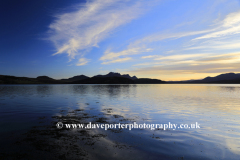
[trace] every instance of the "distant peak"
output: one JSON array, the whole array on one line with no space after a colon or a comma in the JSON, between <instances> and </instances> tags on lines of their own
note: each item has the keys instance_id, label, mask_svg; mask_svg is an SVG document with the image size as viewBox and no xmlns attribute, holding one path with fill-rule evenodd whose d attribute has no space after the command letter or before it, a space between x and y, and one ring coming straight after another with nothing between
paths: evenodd
<instances>
[{"instance_id":1,"label":"distant peak","mask_svg":"<svg viewBox=\"0 0 240 160\"><path fill-rule=\"evenodd\" d=\"M47 76L38 76L37 79L42 80L52 80L54 79Z\"/></svg>"},{"instance_id":2,"label":"distant peak","mask_svg":"<svg viewBox=\"0 0 240 160\"><path fill-rule=\"evenodd\" d=\"M110 72L107 74L119 74L121 73L114 72Z\"/></svg>"},{"instance_id":3,"label":"distant peak","mask_svg":"<svg viewBox=\"0 0 240 160\"><path fill-rule=\"evenodd\" d=\"M93 77L122 77L134 80L134 79L138 79L137 78L136 76L131 77L129 74L125 74L121 75L120 73L114 72L109 72L108 74L104 75L98 75Z\"/></svg>"}]
</instances>

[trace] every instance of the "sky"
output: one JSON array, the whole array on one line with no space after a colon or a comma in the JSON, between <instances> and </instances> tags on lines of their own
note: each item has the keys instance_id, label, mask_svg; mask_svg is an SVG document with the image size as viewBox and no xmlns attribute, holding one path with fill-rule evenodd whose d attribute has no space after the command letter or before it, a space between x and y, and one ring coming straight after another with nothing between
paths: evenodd
<instances>
[{"instance_id":1,"label":"sky","mask_svg":"<svg viewBox=\"0 0 240 160\"><path fill-rule=\"evenodd\" d=\"M67 78L83 74L90 77L99 74L106 74L111 71L138 77L139 78L155 78L163 80L179 80L200 79L210 76L215 76L224 73L233 72L238 73L240 70L240 0L147 0L43 0L39 1L25 0L0 0L0 75L7 75L31 77L35 77L45 75L56 79Z\"/></svg>"}]
</instances>

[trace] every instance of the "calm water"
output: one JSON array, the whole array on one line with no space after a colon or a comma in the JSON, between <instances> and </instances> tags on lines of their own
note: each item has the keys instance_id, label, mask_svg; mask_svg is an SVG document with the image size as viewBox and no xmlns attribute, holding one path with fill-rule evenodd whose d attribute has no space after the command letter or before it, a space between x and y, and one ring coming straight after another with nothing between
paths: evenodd
<instances>
[{"instance_id":1,"label":"calm water","mask_svg":"<svg viewBox=\"0 0 240 160\"><path fill-rule=\"evenodd\" d=\"M240 85L176 84L154 84L152 85L0 85L0 158L13 159L13 158L24 159L42 159L41 155L46 158L67 159L139 159L239 159L240 155ZM186 124L199 123L201 128L195 129L169 129L165 130L135 129L110 130L96 129L84 130L78 129L62 130L56 129L55 122L65 120L63 116L68 116L71 121L87 123L89 122L98 123L132 123L161 124L165 123Z\"/></svg>"}]
</instances>

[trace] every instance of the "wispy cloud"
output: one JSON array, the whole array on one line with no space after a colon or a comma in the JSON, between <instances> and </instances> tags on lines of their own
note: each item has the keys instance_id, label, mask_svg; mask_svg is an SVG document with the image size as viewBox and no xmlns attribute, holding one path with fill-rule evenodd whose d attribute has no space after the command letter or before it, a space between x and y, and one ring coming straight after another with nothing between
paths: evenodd
<instances>
[{"instance_id":1,"label":"wispy cloud","mask_svg":"<svg viewBox=\"0 0 240 160\"><path fill-rule=\"evenodd\" d=\"M100 60L104 61L108 60L112 60L115 58L117 58L123 56L127 56L150 52L151 52L155 49L154 48L146 47L148 44L166 39L170 39L172 38L176 39L188 36L196 35L212 31L213 30L207 30L205 31L187 32L182 33L168 34L163 35L159 33L147 36L143 38L137 40L129 44L127 49L119 52L111 52L110 50L106 50L104 54L100 59ZM150 56L146 56L140 57L143 59L149 58L153 58L162 57L158 55L148 55ZM168 53L172 53L174 51L172 50Z\"/></svg>"},{"instance_id":2,"label":"wispy cloud","mask_svg":"<svg viewBox=\"0 0 240 160\"><path fill-rule=\"evenodd\" d=\"M174 33L175 32L170 33L166 33L162 32L156 33L151 34L137 40L129 44L127 49L119 52L112 52L106 51L104 55L99 59L103 61L105 60L112 59L122 56L127 55L129 55L138 54L144 52L151 52L155 49L151 47L149 47L152 43L159 42L168 39L169 41L178 39L186 37L198 36L199 37L192 39L194 40L198 40L213 37L223 36L240 33L240 12L235 12L237 13L232 13L226 16L226 18L222 21L218 22L219 24L214 26L216 26L217 27L212 27L209 29L202 30L198 31L193 31ZM152 55L146 56L142 56L141 59L155 58L155 60L167 59L171 58L175 59L178 58L179 60L183 59L187 56L190 58L198 56L196 57L206 56L202 54L195 54L193 55L172 55L165 57ZM222 49L230 48L231 49L236 48L240 48L238 43L231 44L217 45L219 44L213 45L212 42L208 44L209 48ZM196 47L196 42L192 42L190 38L189 43L187 46L188 48L182 49L184 50L197 49L203 49L207 50L205 45L200 46L198 42ZM171 50L165 53L171 54L170 53L175 53L175 50ZM203 35L204 36L199 36L199 35ZM144 48L140 47L144 46ZM145 49L149 49L148 51ZM188 46L193 46L191 47Z\"/></svg>"},{"instance_id":3,"label":"wispy cloud","mask_svg":"<svg viewBox=\"0 0 240 160\"><path fill-rule=\"evenodd\" d=\"M49 30L50 35L49 38L55 45L57 51L52 55L63 54L67 54L70 60L74 59L78 55L83 56L84 50L88 50L94 47L98 47L99 43L111 34L114 29L131 21L139 17L146 10L147 2L142 0L138 1L120 0L95 0L91 1L87 1L87 3L78 7L74 12L60 14L56 16L56 20L49 25L50 31Z\"/></svg>"},{"instance_id":4,"label":"wispy cloud","mask_svg":"<svg viewBox=\"0 0 240 160\"><path fill-rule=\"evenodd\" d=\"M87 64L90 60L85 58L81 58L77 61L79 62L75 65L78 66L82 66Z\"/></svg>"},{"instance_id":5,"label":"wispy cloud","mask_svg":"<svg viewBox=\"0 0 240 160\"><path fill-rule=\"evenodd\" d=\"M239 66L240 60L240 56L239 52L235 52L237 53L219 54L221 55L210 54L206 54L203 56L199 56L204 54L196 54L192 56L190 55L185 55L167 56L160 59L158 59L162 61L158 62L154 61L149 63L142 63L134 65L139 67L128 71L137 74L137 73L142 74L148 74L150 75L156 73L154 74L165 75L180 75L187 74L191 77L193 74L206 73L214 73L235 72L239 72L240 67Z\"/></svg>"},{"instance_id":6,"label":"wispy cloud","mask_svg":"<svg viewBox=\"0 0 240 160\"><path fill-rule=\"evenodd\" d=\"M147 56L143 56L140 58L144 59L155 58L161 56L159 55L149 55Z\"/></svg>"},{"instance_id":7,"label":"wispy cloud","mask_svg":"<svg viewBox=\"0 0 240 160\"><path fill-rule=\"evenodd\" d=\"M109 60L113 60L120 57L125 56L134 55L139 54L145 52L150 52L154 49L149 48L141 47L137 48L131 48L118 52L114 52L108 51L110 50L105 51L104 55L100 58L100 60L105 61Z\"/></svg>"},{"instance_id":8,"label":"wispy cloud","mask_svg":"<svg viewBox=\"0 0 240 160\"><path fill-rule=\"evenodd\" d=\"M154 60L182 60L195 59L201 57L207 56L209 54L180 54L182 55L177 55L163 56L159 58L155 58Z\"/></svg>"},{"instance_id":9,"label":"wispy cloud","mask_svg":"<svg viewBox=\"0 0 240 160\"><path fill-rule=\"evenodd\" d=\"M236 12L228 14L222 22L219 22L219 24L216 28L214 32L198 37L193 40L196 40L205 39L221 37L231 36L240 33L240 12Z\"/></svg>"},{"instance_id":10,"label":"wispy cloud","mask_svg":"<svg viewBox=\"0 0 240 160\"><path fill-rule=\"evenodd\" d=\"M205 51L209 50L213 51L213 50L217 51L222 50L220 51L229 50L240 49L240 42L238 38L236 37L232 37L232 38L224 40L218 39L220 40L211 40L205 41L202 43L198 43L193 45L193 46L185 48L184 50L205 50Z\"/></svg>"},{"instance_id":11,"label":"wispy cloud","mask_svg":"<svg viewBox=\"0 0 240 160\"><path fill-rule=\"evenodd\" d=\"M115 63L119 63L128 61L132 59L131 57L127 57L125 58L119 58L109 61L104 62L101 64L108 64Z\"/></svg>"},{"instance_id":12,"label":"wispy cloud","mask_svg":"<svg viewBox=\"0 0 240 160\"><path fill-rule=\"evenodd\" d=\"M171 73L180 74L185 74L205 73L214 73L233 72L239 72L240 67L239 67L238 63L234 63L228 64L230 63L220 64L210 64L212 63L197 65L184 64L186 63L177 65L161 66L148 66L150 67L139 68L131 70L131 72L145 72L145 74L151 74L155 72L157 74L173 74Z\"/></svg>"},{"instance_id":13,"label":"wispy cloud","mask_svg":"<svg viewBox=\"0 0 240 160\"><path fill-rule=\"evenodd\" d=\"M227 64L225 63L229 64L238 63L240 62L240 53L236 52L238 53L219 54L221 55L205 56L207 57L203 58L196 60L197 63L216 63Z\"/></svg>"},{"instance_id":14,"label":"wispy cloud","mask_svg":"<svg viewBox=\"0 0 240 160\"><path fill-rule=\"evenodd\" d=\"M141 63L133 65L134 66L146 66L159 65L159 62L154 62L156 63L152 62L148 62L144 63Z\"/></svg>"},{"instance_id":15,"label":"wispy cloud","mask_svg":"<svg viewBox=\"0 0 240 160\"><path fill-rule=\"evenodd\" d=\"M223 20L218 22L213 28L198 31L194 31L175 33L155 33L142 38L137 40L129 45L133 47L145 45L146 46L154 42L157 42L168 39L169 40L173 40L182 38L187 37L195 36L196 38L189 40L189 44L185 45L186 48L182 48L183 52L185 50L193 50L191 49L200 50L205 50L203 51L212 50L224 50L231 49L231 50L240 48L240 43L237 36L240 32L240 12L235 12L227 15ZM142 58L154 58L150 55L148 56L140 57ZM196 42L196 40L204 40L201 44L201 42ZM172 53L175 51L173 50L169 50L171 51L165 53ZM206 41L206 40L203 39L210 39L210 40ZM211 39L212 38L219 38L217 39ZM198 36L201 35L203 36ZM225 39L224 41L222 40Z\"/></svg>"},{"instance_id":16,"label":"wispy cloud","mask_svg":"<svg viewBox=\"0 0 240 160\"><path fill-rule=\"evenodd\" d=\"M177 39L185 37L198 35L210 32L216 30L214 29L210 29L206 30L198 31L193 31L177 33L171 33L167 34L161 33L155 33L140 39L131 44L131 45L135 46L133 45L140 45L148 43L156 42L161 41L167 39Z\"/></svg>"},{"instance_id":17,"label":"wispy cloud","mask_svg":"<svg viewBox=\"0 0 240 160\"><path fill-rule=\"evenodd\" d=\"M215 24L215 29L211 32L207 34L197 37L191 40L190 43L191 45L185 47L184 50L188 50L205 51L209 51L217 53L215 54L220 54L223 52L227 52L236 51L240 49L240 43L239 39L240 31L240 13L239 11L237 12L231 13L227 15L224 19Z\"/></svg>"}]
</instances>

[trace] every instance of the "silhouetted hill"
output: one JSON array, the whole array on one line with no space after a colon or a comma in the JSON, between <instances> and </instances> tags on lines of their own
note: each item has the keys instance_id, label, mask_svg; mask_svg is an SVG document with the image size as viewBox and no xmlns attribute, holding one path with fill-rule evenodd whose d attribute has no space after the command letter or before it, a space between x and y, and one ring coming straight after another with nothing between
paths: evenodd
<instances>
[{"instance_id":1,"label":"silhouetted hill","mask_svg":"<svg viewBox=\"0 0 240 160\"><path fill-rule=\"evenodd\" d=\"M35 78L22 77L18 77L5 75L0 75L0 84L40 84L44 83L40 81Z\"/></svg>"},{"instance_id":2,"label":"silhouetted hill","mask_svg":"<svg viewBox=\"0 0 240 160\"><path fill-rule=\"evenodd\" d=\"M74 84L134 84L134 81L128 78L120 77L95 77L97 76L90 78L78 81L71 82Z\"/></svg>"},{"instance_id":3,"label":"silhouetted hill","mask_svg":"<svg viewBox=\"0 0 240 160\"><path fill-rule=\"evenodd\" d=\"M36 78L20 77L11 76L5 75L0 75L0 84L59 84L60 82L49 77L45 76L40 76Z\"/></svg>"},{"instance_id":4,"label":"silhouetted hill","mask_svg":"<svg viewBox=\"0 0 240 160\"><path fill-rule=\"evenodd\" d=\"M224 73L226 74L221 74L215 77L207 77L201 80L195 80L181 81L167 82L170 83L183 83L187 84L194 83L211 83L222 84L220 83L227 84L231 84L240 83L240 74L230 73Z\"/></svg>"},{"instance_id":5,"label":"silhouetted hill","mask_svg":"<svg viewBox=\"0 0 240 160\"><path fill-rule=\"evenodd\" d=\"M77 75L79 76L75 76L67 79L62 79L59 81L68 82L72 82L81 80L90 78L84 75Z\"/></svg>"},{"instance_id":6,"label":"silhouetted hill","mask_svg":"<svg viewBox=\"0 0 240 160\"><path fill-rule=\"evenodd\" d=\"M122 77L132 79L132 80L139 79L135 76L131 77L129 74L125 74L123 75L122 76Z\"/></svg>"},{"instance_id":7,"label":"silhouetted hill","mask_svg":"<svg viewBox=\"0 0 240 160\"><path fill-rule=\"evenodd\" d=\"M97 75L93 77L122 77L134 80L138 78L135 76L131 77L131 76L128 75L130 74L126 74L122 75L119 73L109 72L108 74L104 75Z\"/></svg>"},{"instance_id":8,"label":"silhouetted hill","mask_svg":"<svg viewBox=\"0 0 240 160\"><path fill-rule=\"evenodd\" d=\"M138 78L140 79L136 79L133 81L137 84L162 84L167 82L158 79L154 79L144 78Z\"/></svg>"},{"instance_id":9,"label":"silhouetted hill","mask_svg":"<svg viewBox=\"0 0 240 160\"><path fill-rule=\"evenodd\" d=\"M49 84L59 84L62 82L58 82L60 81L54 79L47 76L39 76L36 78L40 83Z\"/></svg>"},{"instance_id":10,"label":"silhouetted hill","mask_svg":"<svg viewBox=\"0 0 240 160\"><path fill-rule=\"evenodd\" d=\"M240 79L240 74L230 73L224 73L226 74L221 74L215 77L207 77L202 80L202 82L211 82L224 81L233 80Z\"/></svg>"},{"instance_id":11,"label":"silhouetted hill","mask_svg":"<svg viewBox=\"0 0 240 160\"><path fill-rule=\"evenodd\" d=\"M215 81L209 82L207 83L220 84L240 84L240 79L233 79L229 80L225 80Z\"/></svg>"}]
</instances>

